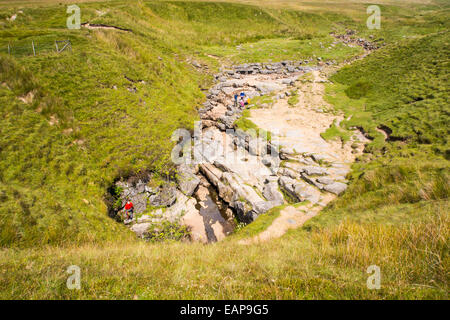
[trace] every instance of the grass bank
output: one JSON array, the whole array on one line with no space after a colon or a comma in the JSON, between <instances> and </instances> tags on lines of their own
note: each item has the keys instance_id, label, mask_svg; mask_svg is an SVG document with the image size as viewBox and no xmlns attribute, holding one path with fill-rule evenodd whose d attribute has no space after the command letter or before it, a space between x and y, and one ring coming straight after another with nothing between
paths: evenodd
<instances>
[{"instance_id":1,"label":"grass bank","mask_svg":"<svg viewBox=\"0 0 450 320\"><path fill-rule=\"evenodd\" d=\"M82 3L82 21L113 25L133 31L101 30L67 30L65 6L47 2L43 6L14 3L0 8L0 48L8 43L51 42L58 39L71 39L73 53L40 52L36 57L25 54L0 55L0 134L0 275L0 298L90 298L99 299L204 298L405 299L448 299L448 211L449 168L448 151L448 107L446 102L448 59L448 5L383 5L384 28L372 31L375 39L383 38L387 46L368 57L341 70L332 77L333 83L327 89L329 102L352 119L342 123L341 131L359 125L374 139L354 167L348 191L304 226L268 243L243 246L237 244L238 239L262 231L276 215L276 210L220 244L206 245L168 242L156 244L139 242L127 229L109 219L103 197L106 189L117 177L144 170L152 170L165 176L173 170L170 160L170 134L178 127L190 128L197 117L196 109L205 99L202 89L208 88L221 63L291 59L313 55L324 55L329 32L356 29L363 35L370 35L365 26L366 13L362 4L339 4L331 8L312 2L302 11L269 6L244 6L240 4L147 1ZM67 268L71 265L81 266L83 288L71 291L66 288ZM367 267L374 264L381 268L382 286L380 290L367 290ZM330 59L350 58L359 51L344 49L328 53ZM376 128L389 128L391 138L386 141ZM14 22L5 20L19 10L23 11ZM194 59L202 64L201 72L190 64Z\"/></svg>"}]
</instances>

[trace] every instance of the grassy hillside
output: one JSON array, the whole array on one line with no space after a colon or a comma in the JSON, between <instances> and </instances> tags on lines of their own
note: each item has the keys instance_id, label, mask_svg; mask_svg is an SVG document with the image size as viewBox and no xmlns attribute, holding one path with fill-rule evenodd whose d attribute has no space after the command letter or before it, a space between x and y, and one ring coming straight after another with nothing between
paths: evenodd
<instances>
[{"instance_id":1,"label":"grassy hillside","mask_svg":"<svg viewBox=\"0 0 450 320\"><path fill-rule=\"evenodd\" d=\"M110 30L68 30L65 26L66 17L65 6L45 7L25 7L14 22L6 21L18 8L5 9L2 15L0 50L6 51L9 42L12 48L12 54L0 56L2 113L1 182L0 187L2 199L0 206L1 245L35 245L39 243L60 243L119 238L127 233L107 217L103 196L114 179L141 170L153 170L164 176L171 173L170 151L172 147L170 136L176 128L190 128L197 117L196 108L205 99L200 89L208 87L209 76L196 71L186 60L195 58L210 64L212 72L217 64L216 59L208 58L201 50L204 45L230 45L266 38L291 37L296 34L296 27L289 27L258 8L236 5L139 2L133 4L118 2L82 6L82 21L112 25L133 30L129 32ZM70 39L74 51L58 54L50 50L54 40ZM31 55L31 39L36 43L38 53L36 57ZM249 26L248 19L258 16Z\"/></svg>"},{"instance_id":2,"label":"grassy hillside","mask_svg":"<svg viewBox=\"0 0 450 320\"><path fill-rule=\"evenodd\" d=\"M448 82L449 60L450 51L445 45L449 43L450 37L449 32L443 32L420 38L406 41L399 45L376 53L368 59L356 63L349 67L343 69L331 79L337 82L346 85L345 96L351 98L346 100L336 97L341 105L349 115L353 114L352 119L345 124L349 126L359 126L376 136L374 129L376 125L387 130L391 140L408 141L408 146L420 144L420 150L432 148L430 151L450 159L449 130L449 120L447 96L450 88ZM364 103L364 113L359 113L355 108L355 103ZM396 81L386 81L387 77Z\"/></svg>"},{"instance_id":3,"label":"grassy hillside","mask_svg":"<svg viewBox=\"0 0 450 320\"><path fill-rule=\"evenodd\" d=\"M447 97L449 89L448 78L448 64L450 53L447 47L449 36L447 31L404 42L398 45L392 45L344 68L330 78L336 83L327 86L328 101L343 111L349 119L340 123L343 128L360 127L374 139L366 148L366 152L353 167L354 182L347 193L327 209L325 213L310 224L334 223L335 219L353 215L355 211L359 212L358 216L374 219L372 210L386 204L394 207L399 204L426 201L440 201L448 199L450 175L449 166L449 108ZM388 136L385 142L385 135L377 128L382 128Z\"/></svg>"},{"instance_id":4,"label":"grassy hillside","mask_svg":"<svg viewBox=\"0 0 450 320\"><path fill-rule=\"evenodd\" d=\"M20 2L0 8L0 134L0 259L0 298L335 298L386 299L448 298L449 178L448 109L448 7L434 5L401 7L385 4L385 28L367 32L361 3L330 8L312 1L302 12L277 7L245 6L240 4L145 1L82 3L82 21L115 25L133 31L99 30L66 30L65 6L46 2L44 6L26 5L13 23L5 19L19 10ZM211 84L211 76L222 63L306 58L314 55L342 61L361 53L359 48L340 47L331 52L325 50L331 31L342 31L350 27L387 43L383 49L337 72L327 90L329 102L352 118L342 123L345 128L360 126L374 139L354 168L348 191L303 227L269 243L247 246L237 244L238 239L263 230L276 215L276 211L263 216L225 241L214 245L171 243L154 244L137 242L127 229L108 218L103 196L115 178L142 170L152 170L164 177L172 172L170 134L178 127L190 128L197 117L196 109L204 99L202 91ZM35 57L23 50L8 56L4 51L8 42L24 48L32 39L43 47L57 39L71 39L73 51L58 54L48 49ZM72 291L66 289L66 268L74 263L82 268L82 290ZM382 290L368 290L366 268L373 264L379 265L382 273ZM188 63L195 60L204 65L201 72ZM391 138L386 141L377 128L388 130Z\"/></svg>"},{"instance_id":5,"label":"grassy hillside","mask_svg":"<svg viewBox=\"0 0 450 320\"><path fill-rule=\"evenodd\" d=\"M67 14L65 5L27 6L9 6L0 11L1 92L2 108L2 138L0 194L3 200L0 205L1 245L27 246L45 243L85 242L127 236L107 216L103 198L106 190L116 178L143 170L152 170L165 177L173 171L169 158L172 143L168 143L171 133L179 127L190 128L197 117L196 109L204 99L202 91L210 86L211 76L222 63L308 58L315 55L338 61L360 54L360 49L337 45L336 50L328 51L325 46L332 41L328 31L344 29L347 23L354 24L351 18L331 12L311 13L220 3L140 1L128 2L115 1L81 5L83 22L111 25L132 31L100 30L67 30L66 25ZM54 40L70 39L73 52L54 53ZM197 71L189 61L198 61L209 68ZM31 41L35 42L37 55L32 56ZM7 21L13 14L18 14L15 21Z\"/></svg>"}]
</instances>

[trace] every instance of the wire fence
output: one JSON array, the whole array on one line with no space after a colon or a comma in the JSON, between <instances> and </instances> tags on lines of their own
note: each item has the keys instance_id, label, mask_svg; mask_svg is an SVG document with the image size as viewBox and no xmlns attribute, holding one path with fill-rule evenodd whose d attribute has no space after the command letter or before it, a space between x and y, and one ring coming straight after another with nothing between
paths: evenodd
<instances>
[{"instance_id":1,"label":"wire fence","mask_svg":"<svg viewBox=\"0 0 450 320\"><path fill-rule=\"evenodd\" d=\"M52 52L60 53L66 51L72 51L72 44L70 40L48 40L44 41L40 40L19 40L0 44L0 53L12 55L17 57L30 56L34 56L51 53Z\"/></svg>"}]
</instances>

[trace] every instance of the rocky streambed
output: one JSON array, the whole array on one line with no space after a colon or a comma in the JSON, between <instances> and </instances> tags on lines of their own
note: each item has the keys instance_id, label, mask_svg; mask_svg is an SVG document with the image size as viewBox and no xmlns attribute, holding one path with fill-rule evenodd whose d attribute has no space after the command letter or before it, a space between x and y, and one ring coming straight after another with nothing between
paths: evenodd
<instances>
[{"instance_id":1,"label":"rocky streambed","mask_svg":"<svg viewBox=\"0 0 450 320\"><path fill-rule=\"evenodd\" d=\"M336 196L344 192L347 187L346 177L355 158L364 148L365 139L357 130L348 143L328 142L321 138L320 133L333 124L341 121L343 117L324 112L325 101L321 100L323 84L327 80L320 76L321 66L304 66L305 61L283 61L285 62L263 64L255 63L236 66L222 71L216 75L216 84L208 91L207 100L199 111L201 123L197 123L194 137L183 145L184 160L178 166L178 174L174 181L164 181L152 187L152 174L115 183L122 207L128 197L135 205L135 219L129 223L130 229L142 238L151 238L152 233L161 231L153 227L166 221L180 224L190 230L190 241L210 242L219 241L232 231L236 222L249 223L272 208L290 202L308 201L311 206L323 207ZM236 121L242 116L243 110L234 103L234 95L243 92L250 98L250 119L271 135L270 141L255 131L245 132L236 128ZM303 88L303 82L297 79L307 73L312 74L310 88ZM288 105L288 99L293 95L299 96L295 106ZM308 90L312 97L307 99Z\"/></svg>"}]
</instances>

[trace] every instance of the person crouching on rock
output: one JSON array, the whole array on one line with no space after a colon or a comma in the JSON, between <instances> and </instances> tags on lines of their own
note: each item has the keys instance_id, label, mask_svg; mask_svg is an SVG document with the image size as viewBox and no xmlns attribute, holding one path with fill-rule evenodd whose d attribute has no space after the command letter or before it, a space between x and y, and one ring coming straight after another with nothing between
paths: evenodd
<instances>
[{"instance_id":1,"label":"person crouching on rock","mask_svg":"<svg viewBox=\"0 0 450 320\"><path fill-rule=\"evenodd\" d=\"M128 198L124 208L125 210L126 220L133 219L134 207L132 202L131 202Z\"/></svg>"},{"instance_id":2,"label":"person crouching on rock","mask_svg":"<svg viewBox=\"0 0 450 320\"><path fill-rule=\"evenodd\" d=\"M244 109L245 103L243 98L241 97L240 101L240 105L241 109Z\"/></svg>"}]
</instances>

